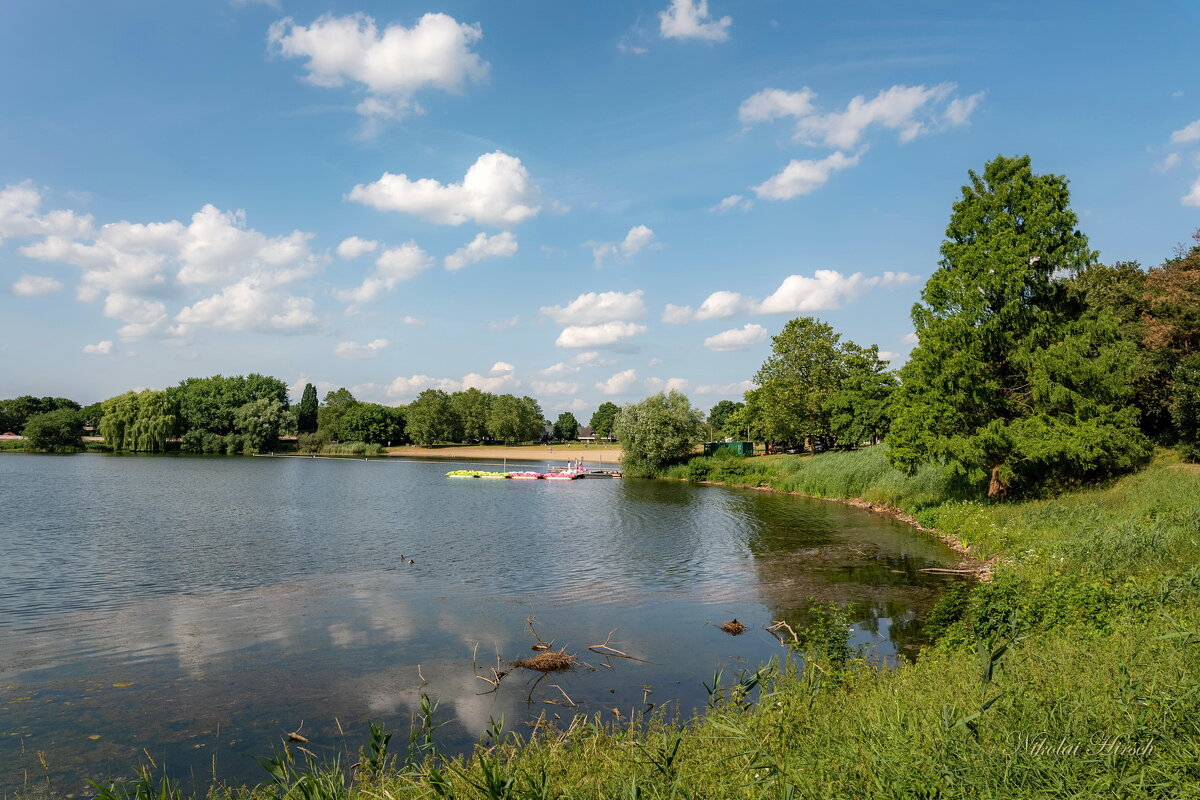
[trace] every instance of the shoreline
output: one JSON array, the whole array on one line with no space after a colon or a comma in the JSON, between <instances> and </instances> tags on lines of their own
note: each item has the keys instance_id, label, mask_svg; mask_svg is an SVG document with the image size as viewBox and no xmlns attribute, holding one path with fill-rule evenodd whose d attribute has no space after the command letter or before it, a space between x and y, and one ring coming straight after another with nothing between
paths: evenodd
<instances>
[{"instance_id":1,"label":"shoreline","mask_svg":"<svg viewBox=\"0 0 1200 800\"><path fill-rule=\"evenodd\" d=\"M592 463L618 466L622 451L618 448L599 448L593 449L556 446L549 448L542 446L520 446L510 447L489 445L425 448L410 445L386 448L383 457L454 461L488 461L557 462L565 463L582 459L585 464Z\"/></svg>"}]
</instances>

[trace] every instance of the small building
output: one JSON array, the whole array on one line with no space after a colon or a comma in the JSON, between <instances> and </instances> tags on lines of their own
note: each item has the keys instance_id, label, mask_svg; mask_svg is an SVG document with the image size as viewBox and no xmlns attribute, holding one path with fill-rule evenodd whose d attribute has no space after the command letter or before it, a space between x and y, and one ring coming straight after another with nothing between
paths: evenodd
<instances>
[{"instance_id":1,"label":"small building","mask_svg":"<svg viewBox=\"0 0 1200 800\"><path fill-rule=\"evenodd\" d=\"M578 431L577 440L586 443L593 443L597 441L613 442L616 439L611 435L597 438L591 426L581 426Z\"/></svg>"},{"instance_id":2,"label":"small building","mask_svg":"<svg viewBox=\"0 0 1200 800\"><path fill-rule=\"evenodd\" d=\"M709 442L704 445L704 456L712 456L719 452L725 452L744 457L754 456L754 442L726 441L727 442Z\"/></svg>"}]
</instances>

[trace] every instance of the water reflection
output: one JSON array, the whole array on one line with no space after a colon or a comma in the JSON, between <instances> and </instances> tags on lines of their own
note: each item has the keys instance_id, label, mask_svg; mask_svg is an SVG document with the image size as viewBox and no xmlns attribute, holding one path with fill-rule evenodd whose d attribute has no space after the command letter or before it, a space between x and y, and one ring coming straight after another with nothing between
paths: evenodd
<instances>
[{"instance_id":1,"label":"water reflection","mask_svg":"<svg viewBox=\"0 0 1200 800\"><path fill-rule=\"evenodd\" d=\"M920 621L941 580L918 570L952 557L940 544L895 522L829 503L665 482L581 481L572 483L445 481L443 464L246 459L76 457L64 459L0 457L0 483L13 489L1 538L0 628L0 786L7 791L44 776L37 753L43 752L54 786L63 793L80 788L81 778L120 774L147 751L202 788L214 771L224 779L259 780L253 758L300 724L316 750L358 746L369 718L404 732L423 692L442 699L443 745L467 748L496 716L518 725L543 713L569 715L556 684L586 712L643 710L648 685L653 702L687 712L704 704L702 684L716 669L755 665L780 652L763 627L775 619L804 624L811 599L851 604L859 639L886 657L920 642ZM496 691L475 676L530 653L529 616L545 637L581 655L590 665L539 683L533 673L512 671ZM586 646L605 641L612 630L615 647L653 663L616 660L606 666ZM748 633L731 639L713 625L733 616L751 625Z\"/></svg>"}]
</instances>

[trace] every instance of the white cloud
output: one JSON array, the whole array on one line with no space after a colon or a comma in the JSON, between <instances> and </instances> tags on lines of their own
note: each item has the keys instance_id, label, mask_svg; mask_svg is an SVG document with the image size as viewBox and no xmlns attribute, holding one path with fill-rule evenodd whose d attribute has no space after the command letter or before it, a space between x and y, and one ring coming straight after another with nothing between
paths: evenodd
<instances>
[{"instance_id":1,"label":"white cloud","mask_svg":"<svg viewBox=\"0 0 1200 800\"><path fill-rule=\"evenodd\" d=\"M755 384L749 380L742 380L744 381L726 384L710 384L698 386L695 390L697 394L710 395L719 395L741 397L746 391L755 388Z\"/></svg>"},{"instance_id":2,"label":"white cloud","mask_svg":"<svg viewBox=\"0 0 1200 800\"><path fill-rule=\"evenodd\" d=\"M1159 162L1154 166L1158 171L1167 172L1177 168L1181 163L1181 157L1179 153L1172 152L1168 154Z\"/></svg>"},{"instance_id":3,"label":"white cloud","mask_svg":"<svg viewBox=\"0 0 1200 800\"><path fill-rule=\"evenodd\" d=\"M644 249L657 246L654 231L645 225L638 225L631 228L621 242L589 242L584 245L592 248L595 266L601 267L607 258L619 256L628 259Z\"/></svg>"},{"instance_id":4,"label":"white cloud","mask_svg":"<svg viewBox=\"0 0 1200 800\"><path fill-rule=\"evenodd\" d=\"M339 300L356 306L378 299L395 287L397 283L408 280L432 267L435 260L423 250L413 240L398 246L384 250L375 260L375 268L358 287L344 290L335 290L334 295Z\"/></svg>"},{"instance_id":5,"label":"white cloud","mask_svg":"<svg viewBox=\"0 0 1200 800\"><path fill-rule=\"evenodd\" d=\"M519 315L514 315L513 317L502 320L494 321L488 323L488 330L499 331L513 328L520 324L520 319Z\"/></svg>"},{"instance_id":6,"label":"white cloud","mask_svg":"<svg viewBox=\"0 0 1200 800\"><path fill-rule=\"evenodd\" d=\"M562 381L533 381L530 386L537 395L569 395L577 393L580 387L577 383Z\"/></svg>"},{"instance_id":7,"label":"white cloud","mask_svg":"<svg viewBox=\"0 0 1200 800\"><path fill-rule=\"evenodd\" d=\"M340 387L330 382L324 381L311 380L303 376L288 387L289 396L293 403L298 403L302 397L303 391L307 383L312 383L319 397L323 397L328 393L335 390Z\"/></svg>"},{"instance_id":8,"label":"white cloud","mask_svg":"<svg viewBox=\"0 0 1200 800\"><path fill-rule=\"evenodd\" d=\"M90 215L80 216L69 210L58 210L42 213L40 209L42 201L42 192L30 181L5 186L0 192L0 241L5 237L50 236L72 238L85 235L91 230L92 219Z\"/></svg>"},{"instance_id":9,"label":"white cloud","mask_svg":"<svg viewBox=\"0 0 1200 800\"><path fill-rule=\"evenodd\" d=\"M646 326L628 322L608 322L603 324L584 326L569 326L561 332L555 343L558 347L569 348L600 347L610 345L627 338L646 332Z\"/></svg>"},{"instance_id":10,"label":"white cloud","mask_svg":"<svg viewBox=\"0 0 1200 800\"><path fill-rule=\"evenodd\" d=\"M400 322L405 325L414 326L423 326L425 322L415 317L406 315L400 318Z\"/></svg>"},{"instance_id":11,"label":"white cloud","mask_svg":"<svg viewBox=\"0 0 1200 800\"><path fill-rule=\"evenodd\" d=\"M63 288L63 283L52 277L24 274L10 286L14 294L21 296L33 296L57 292Z\"/></svg>"},{"instance_id":12,"label":"white cloud","mask_svg":"<svg viewBox=\"0 0 1200 800\"><path fill-rule=\"evenodd\" d=\"M181 239L179 257L181 267L176 278L181 284L191 286L213 286L251 275L258 276L259 280L275 283L285 283L316 272L318 260L309 252L308 241L314 235L297 230L286 236L270 237L252 229L247 229L244 211L223 212L207 203L192 219Z\"/></svg>"},{"instance_id":13,"label":"white cloud","mask_svg":"<svg viewBox=\"0 0 1200 800\"><path fill-rule=\"evenodd\" d=\"M215 294L182 309L176 319L185 326L206 326L224 330L298 333L312 331L321 325L313 311L314 305L313 299L282 294L255 278L245 278Z\"/></svg>"},{"instance_id":14,"label":"white cloud","mask_svg":"<svg viewBox=\"0 0 1200 800\"><path fill-rule=\"evenodd\" d=\"M508 257L515 255L518 251L518 243L515 236L510 231L504 231L490 237L481 232L472 241L445 257L444 265L447 270L453 271L458 270L466 266L486 259Z\"/></svg>"},{"instance_id":15,"label":"white cloud","mask_svg":"<svg viewBox=\"0 0 1200 800\"><path fill-rule=\"evenodd\" d=\"M462 389L473 388L488 392L501 392L520 385L515 373L515 367L511 364L504 362L496 362L488 372L483 374L473 373L464 376L461 382Z\"/></svg>"},{"instance_id":16,"label":"white cloud","mask_svg":"<svg viewBox=\"0 0 1200 800\"><path fill-rule=\"evenodd\" d=\"M747 125L788 117L796 119L794 138L802 143L840 149L855 148L868 128L875 126L897 131L901 142L908 142L922 135L952 127L965 126L984 97L982 92L963 97L955 97L956 84L947 82L931 86L912 86L896 85L881 91L869 100L862 94L852 98L843 110L821 113L814 104L815 93L806 87L797 92L767 89L750 96L739 108L739 119Z\"/></svg>"},{"instance_id":17,"label":"white cloud","mask_svg":"<svg viewBox=\"0 0 1200 800\"><path fill-rule=\"evenodd\" d=\"M690 386L690 382L686 379L682 378L675 378L663 379L655 377L644 379L643 385L647 391L652 393L673 391L686 392Z\"/></svg>"},{"instance_id":18,"label":"white cloud","mask_svg":"<svg viewBox=\"0 0 1200 800\"><path fill-rule=\"evenodd\" d=\"M817 93L804 86L800 91L790 92L773 88L765 89L751 96L741 103L738 112L739 119L745 126L787 117L799 118L806 116L815 110L813 102Z\"/></svg>"},{"instance_id":19,"label":"white cloud","mask_svg":"<svg viewBox=\"0 0 1200 800\"><path fill-rule=\"evenodd\" d=\"M671 324L681 324L690 321L693 317L693 309L689 306L679 306L672 304L667 304L661 317L662 321Z\"/></svg>"},{"instance_id":20,"label":"white cloud","mask_svg":"<svg viewBox=\"0 0 1200 800\"><path fill-rule=\"evenodd\" d=\"M438 389L449 392L459 391L463 388L461 382L452 379L438 378L418 374L407 377L397 377L386 388L386 394L390 397L407 397L415 395L427 389Z\"/></svg>"},{"instance_id":21,"label":"white cloud","mask_svg":"<svg viewBox=\"0 0 1200 800\"><path fill-rule=\"evenodd\" d=\"M338 245L337 250L338 255L343 259L354 259L366 253L375 251L378 246L378 242L374 240L365 240L356 236L352 236L345 239Z\"/></svg>"},{"instance_id":22,"label":"white cloud","mask_svg":"<svg viewBox=\"0 0 1200 800\"><path fill-rule=\"evenodd\" d=\"M560 376L577 373L586 368L609 365L614 362L601 358L597 351L586 351L575 355L566 361L557 363L541 370L541 374L550 377Z\"/></svg>"},{"instance_id":23,"label":"white cloud","mask_svg":"<svg viewBox=\"0 0 1200 800\"><path fill-rule=\"evenodd\" d=\"M119 336L126 341L156 337L178 337L184 333L182 326L172 326L165 304L160 301L114 291L104 298L104 316L126 322L118 331Z\"/></svg>"},{"instance_id":24,"label":"white cloud","mask_svg":"<svg viewBox=\"0 0 1200 800\"><path fill-rule=\"evenodd\" d=\"M636 385L637 381L636 371L633 369L628 369L615 374L605 381L596 383L595 385L597 390L606 395L618 395L627 393Z\"/></svg>"},{"instance_id":25,"label":"white cloud","mask_svg":"<svg viewBox=\"0 0 1200 800\"><path fill-rule=\"evenodd\" d=\"M660 25L660 35L664 38L689 39L698 39L712 41L724 41L728 39L728 30L732 23L730 16L709 20L708 0L671 0L670 7L659 13Z\"/></svg>"},{"instance_id":26,"label":"white cloud","mask_svg":"<svg viewBox=\"0 0 1200 800\"><path fill-rule=\"evenodd\" d=\"M855 166L859 163L859 155L847 156L840 150L820 160L792 160L782 171L761 184L751 188L760 199L777 200L787 200L812 192L824 185L829 179L833 172Z\"/></svg>"},{"instance_id":27,"label":"white cloud","mask_svg":"<svg viewBox=\"0 0 1200 800\"><path fill-rule=\"evenodd\" d=\"M1181 203L1186 206L1200 207L1200 178L1197 179L1190 189L1189 193L1181 198Z\"/></svg>"},{"instance_id":28,"label":"white cloud","mask_svg":"<svg viewBox=\"0 0 1200 800\"><path fill-rule=\"evenodd\" d=\"M816 270L812 278L800 275L787 276L776 291L761 303L760 308L763 313L800 313L840 308L846 302L856 297L870 284L861 272L846 276L836 270Z\"/></svg>"},{"instance_id":29,"label":"white cloud","mask_svg":"<svg viewBox=\"0 0 1200 800\"><path fill-rule=\"evenodd\" d=\"M882 360L890 363L902 358L901 354L890 351L878 351L878 357Z\"/></svg>"},{"instance_id":30,"label":"white cloud","mask_svg":"<svg viewBox=\"0 0 1200 800\"><path fill-rule=\"evenodd\" d=\"M375 183L356 185L348 195L350 200L372 206L380 210L409 213L439 224L458 225L471 220L483 225L509 227L534 216L540 211L538 187L531 182L527 171L518 158L498 151L481 155L467 171L461 183L443 184L433 179L410 180L407 175L386 173Z\"/></svg>"},{"instance_id":31,"label":"white cloud","mask_svg":"<svg viewBox=\"0 0 1200 800\"><path fill-rule=\"evenodd\" d=\"M736 328L719 333L704 339L704 346L712 351L721 352L745 350L766 341L768 334L767 329L760 325L752 323L748 323L740 329Z\"/></svg>"},{"instance_id":32,"label":"white cloud","mask_svg":"<svg viewBox=\"0 0 1200 800\"><path fill-rule=\"evenodd\" d=\"M541 307L540 312L556 322L564 324L573 323L584 325L615 321L626 321L639 318L645 314L645 308L642 289L627 293L613 291L600 293L592 292L582 294L566 306Z\"/></svg>"},{"instance_id":33,"label":"white cloud","mask_svg":"<svg viewBox=\"0 0 1200 800\"><path fill-rule=\"evenodd\" d=\"M307 58L307 81L320 87L340 87L349 81L360 85L368 93L355 110L370 119L399 118L422 111L413 96L426 88L460 93L468 82L484 80L490 66L470 49L483 36L480 26L460 23L446 14L427 13L411 28L391 24L380 32L372 17L359 13L341 17L323 15L306 28L288 17L271 25L267 39L274 51L286 57Z\"/></svg>"},{"instance_id":34,"label":"white cloud","mask_svg":"<svg viewBox=\"0 0 1200 800\"><path fill-rule=\"evenodd\" d=\"M696 311L695 319L702 320L726 318L739 313L753 311L756 304L752 299L736 292L722 290L711 293Z\"/></svg>"},{"instance_id":35,"label":"white cloud","mask_svg":"<svg viewBox=\"0 0 1200 800\"><path fill-rule=\"evenodd\" d=\"M390 345L387 339L380 338L364 344L351 341L340 342L333 351L336 356L343 359L363 359L374 358L383 352Z\"/></svg>"},{"instance_id":36,"label":"white cloud","mask_svg":"<svg viewBox=\"0 0 1200 800\"><path fill-rule=\"evenodd\" d=\"M740 194L734 194L724 198L717 204L708 209L715 213L724 213L735 208L744 211L750 210L753 206L753 201L744 197Z\"/></svg>"},{"instance_id":37,"label":"white cloud","mask_svg":"<svg viewBox=\"0 0 1200 800\"><path fill-rule=\"evenodd\" d=\"M906 334L902 339L903 343L911 345L915 345L919 343L919 339L917 333L914 331Z\"/></svg>"},{"instance_id":38,"label":"white cloud","mask_svg":"<svg viewBox=\"0 0 1200 800\"><path fill-rule=\"evenodd\" d=\"M113 342L110 340L104 340L94 344L85 345L80 352L87 354L102 355L108 355L112 353L113 349Z\"/></svg>"},{"instance_id":39,"label":"white cloud","mask_svg":"<svg viewBox=\"0 0 1200 800\"><path fill-rule=\"evenodd\" d=\"M1170 142L1174 144L1183 144L1200 141L1200 120L1196 120L1182 128L1173 132L1170 137Z\"/></svg>"}]
</instances>

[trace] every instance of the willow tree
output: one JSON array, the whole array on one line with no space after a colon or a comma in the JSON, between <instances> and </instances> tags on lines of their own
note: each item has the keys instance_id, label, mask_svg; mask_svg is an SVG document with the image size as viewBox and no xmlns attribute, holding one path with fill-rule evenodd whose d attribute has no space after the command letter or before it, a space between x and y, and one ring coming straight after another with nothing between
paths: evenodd
<instances>
[{"instance_id":1,"label":"willow tree","mask_svg":"<svg viewBox=\"0 0 1200 800\"><path fill-rule=\"evenodd\" d=\"M940 462L956 482L987 487L988 497L1001 497L1012 489L1033 490L1045 482L1071 482L1129 469L1149 454L1149 442L1138 429L1138 412L1131 404L1135 344L1123 335L1110 309L1091 308L1073 298L1061 277L1080 271L1097 259L1069 206L1068 184L1063 176L1033 174L1029 157L999 157L988 163L981 176L971 171L960 200L954 204L939 266L927 283L911 315L919 343L903 370L889 437L893 464L910 471L925 462Z\"/></svg>"},{"instance_id":2,"label":"willow tree","mask_svg":"<svg viewBox=\"0 0 1200 800\"><path fill-rule=\"evenodd\" d=\"M102 405L103 411L100 421L100 432L108 446L115 451L161 452L166 449L167 439L174 435L178 420L175 403L167 392L146 390L141 392L130 392L105 400Z\"/></svg>"},{"instance_id":3,"label":"willow tree","mask_svg":"<svg viewBox=\"0 0 1200 800\"><path fill-rule=\"evenodd\" d=\"M636 477L653 475L670 463L690 454L702 439L703 413L692 407L687 397L674 389L668 394L658 393L639 402L623 406L615 418L614 432L621 445L622 452L621 461L623 470Z\"/></svg>"}]
</instances>

